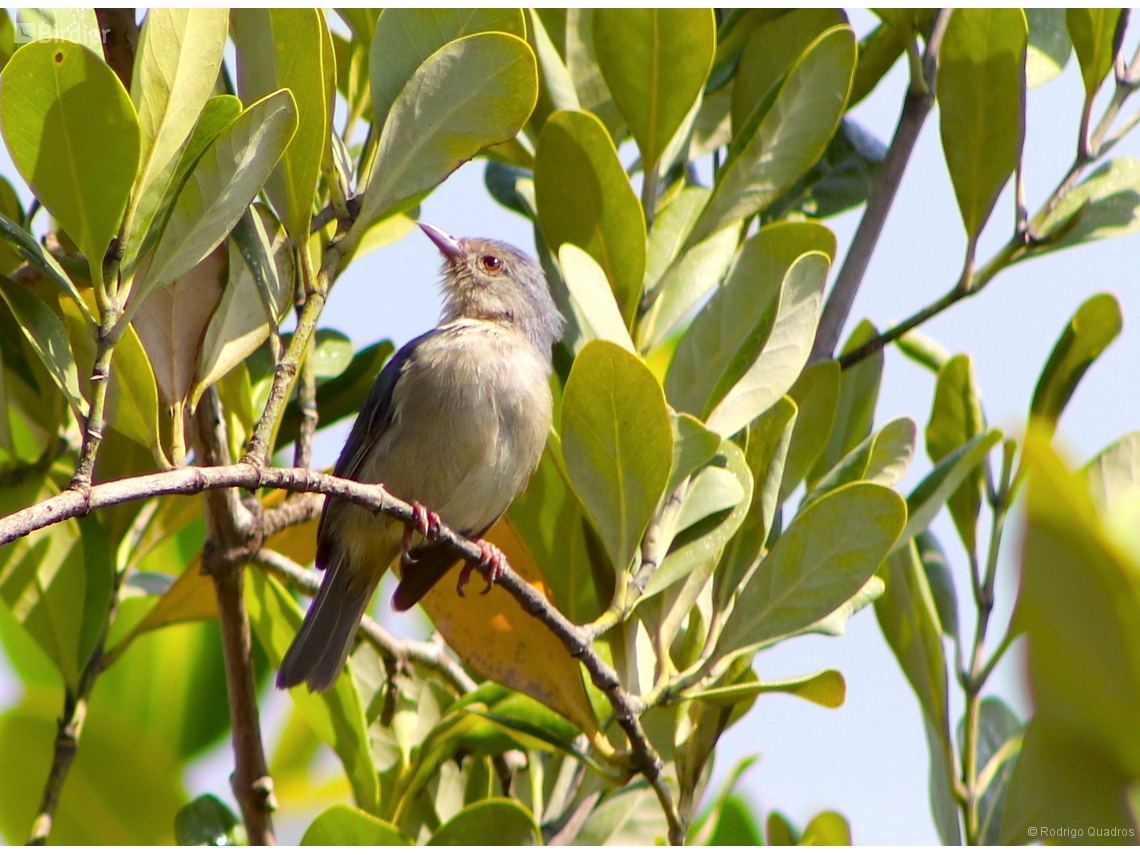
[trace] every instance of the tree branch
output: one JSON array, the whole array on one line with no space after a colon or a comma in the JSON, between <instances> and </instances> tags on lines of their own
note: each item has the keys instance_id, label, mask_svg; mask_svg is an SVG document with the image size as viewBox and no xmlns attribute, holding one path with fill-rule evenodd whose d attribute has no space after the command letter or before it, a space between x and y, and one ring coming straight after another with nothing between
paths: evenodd
<instances>
[{"instance_id":1,"label":"tree branch","mask_svg":"<svg viewBox=\"0 0 1140 855\"><path fill-rule=\"evenodd\" d=\"M249 509L242 504L237 489L229 489L204 493L206 538L202 553L202 573L211 577L214 583L223 648L235 764L230 786L240 807L251 845L272 845L276 842L271 815L276 806L261 736L253 665L251 631L244 600L244 570L247 556L259 547L261 538ZM216 390L211 387L200 400L196 413L195 449L197 458L207 464L229 464L229 453Z\"/></svg>"},{"instance_id":2,"label":"tree branch","mask_svg":"<svg viewBox=\"0 0 1140 855\"><path fill-rule=\"evenodd\" d=\"M131 8L94 9L101 32L104 57L107 63L115 72L126 89L130 90L139 33L139 28L136 22L136 10Z\"/></svg>"},{"instance_id":3,"label":"tree branch","mask_svg":"<svg viewBox=\"0 0 1140 855\"><path fill-rule=\"evenodd\" d=\"M921 76L915 75L908 90L896 130L885 158L869 194L864 213L823 311L810 359L812 363L831 358L858 292L921 129L935 99L938 50L949 19L950 9L941 9L935 14L923 59Z\"/></svg>"}]
</instances>

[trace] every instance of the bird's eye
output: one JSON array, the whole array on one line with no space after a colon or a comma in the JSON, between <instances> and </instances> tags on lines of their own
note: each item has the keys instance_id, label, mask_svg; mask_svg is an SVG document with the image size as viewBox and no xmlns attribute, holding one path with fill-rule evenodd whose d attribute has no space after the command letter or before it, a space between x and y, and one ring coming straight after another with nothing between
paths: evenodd
<instances>
[{"instance_id":1,"label":"bird's eye","mask_svg":"<svg viewBox=\"0 0 1140 855\"><path fill-rule=\"evenodd\" d=\"M491 255L486 255L481 258L481 265L485 270L493 272L498 271L502 265L502 261L498 257Z\"/></svg>"}]
</instances>

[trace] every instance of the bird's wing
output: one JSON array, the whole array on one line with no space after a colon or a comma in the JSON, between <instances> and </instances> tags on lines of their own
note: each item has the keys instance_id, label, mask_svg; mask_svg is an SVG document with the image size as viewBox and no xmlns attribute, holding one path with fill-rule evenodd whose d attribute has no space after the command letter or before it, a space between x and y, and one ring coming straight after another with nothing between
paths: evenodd
<instances>
[{"instance_id":1,"label":"bird's wing","mask_svg":"<svg viewBox=\"0 0 1140 855\"><path fill-rule=\"evenodd\" d=\"M401 347L385 365L375 380L334 468L334 474L339 477L354 479L375 446L391 425L394 417L393 394L406 366L421 345L439 333L437 328L414 338ZM327 496L318 528L316 565L322 568L327 565L332 544L326 534L331 509L335 509L340 501Z\"/></svg>"}]
</instances>

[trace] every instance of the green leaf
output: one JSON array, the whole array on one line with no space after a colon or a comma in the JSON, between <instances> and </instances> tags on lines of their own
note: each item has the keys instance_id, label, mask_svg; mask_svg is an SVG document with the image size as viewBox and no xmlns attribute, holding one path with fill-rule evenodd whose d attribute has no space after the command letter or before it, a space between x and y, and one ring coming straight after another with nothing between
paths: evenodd
<instances>
[{"instance_id":1,"label":"green leaf","mask_svg":"<svg viewBox=\"0 0 1140 855\"><path fill-rule=\"evenodd\" d=\"M1011 780L1003 817L1002 842L1027 839L1026 828L1046 816L1077 826L1128 827L1123 789L1140 774L1140 741L1132 724L1140 712L1140 675L1134 655L1140 644L1140 603L1136 597L1140 569L1102 527L1079 473L1070 473L1049 446L1047 431L1031 431L1024 446L1029 472L1027 499L1028 523L1024 546L1018 619L1029 635L1029 673L1036 711Z\"/></svg>"},{"instance_id":2,"label":"green leaf","mask_svg":"<svg viewBox=\"0 0 1140 855\"><path fill-rule=\"evenodd\" d=\"M86 304L75 285L56 259L44 250L32 235L4 213L0 213L0 236L18 250L19 255L46 275L51 283L63 293L69 295L84 314L92 328L98 326Z\"/></svg>"},{"instance_id":3,"label":"green leaf","mask_svg":"<svg viewBox=\"0 0 1140 855\"><path fill-rule=\"evenodd\" d=\"M784 76L813 42L828 29L848 24L846 15L839 9L793 9L757 27L752 33L741 55L731 90L731 124L734 134L739 132L755 109L763 100L773 86L779 86Z\"/></svg>"},{"instance_id":4,"label":"green leaf","mask_svg":"<svg viewBox=\"0 0 1140 855\"><path fill-rule=\"evenodd\" d=\"M209 321L198 357L195 382L190 394L190 405L195 408L202 393L255 351L270 335L271 329L292 305L292 293L294 256L283 228L275 222L266 222L267 227L275 229L265 237L273 242L268 245L269 259L280 287L274 296L273 319L268 318L256 278L233 241L228 244L228 278L219 303ZM350 343L341 366L341 371L353 357Z\"/></svg>"},{"instance_id":5,"label":"green leaf","mask_svg":"<svg viewBox=\"0 0 1140 855\"><path fill-rule=\"evenodd\" d=\"M103 41L99 23L94 10L90 8L22 8L17 11L17 22L20 26L19 32L23 41L38 41L63 40L82 45L98 56L102 57Z\"/></svg>"},{"instance_id":6,"label":"green leaf","mask_svg":"<svg viewBox=\"0 0 1140 855\"><path fill-rule=\"evenodd\" d=\"M1062 8L1026 8L1025 12L1028 24L1028 45L1026 57L1026 84L1029 89L1041 85L1056 77L1064 68L1072 52L1072 46L1066 24L1066 11Z\"/></svg>"},{"instance_id":7,"label":"green leaf","mask_svg":"<svg viewBox=\"0 0 1140 855\"><path fill-rule=\"evenodd\" d=\"M682 480L710 461L720 446L720 437L703 426L700 421L687 414L671 414L673 430L673 461L669 482L664 494L669 497L680 484Z\"/></svg>"},{"instance_id":8,"label":"green leaf","mask_svg":"<svg viewBox=\"0 0 1140 855\"><path fill-rule=\"evenodd\" d=\"M176 842L181 846L213 845L211 846L237 845L235 839L235 829L240 825L240 821L227 806L216 797L210 794L204 794L181 808L175 817L174 829Z\"/></svg>"},{"instance_id":9,"label":"green leaf","mask_svg":"<svg viewBox=\"0 0 1140 855\"><path fill-rule=\"evenodd\" d=\"M1020 745L1025 726L1005 703L995 696L981 699L978 714L977 764L979 772L979 785L985 784L978 806L978 838L986 845L999 845L1001 822L1008 785L1018 752L1012 748ZM958 737L959 744L963 744L966 738L964 717L959 722ZM990 768L991 762L1001 764L995 769Z\"/></svg>"},{"instance_id":10,"label":"green leaf","mask_svg":"<svg viewBox=\"0 0 1140 855\"><path fill-rule=\"evenodd\" d=\"M664 384L667 396L676 408L704 417L741 378L765 346L787 299L797 299L789 290L798 281L791 272L798 264L802 255L812 251L833 257L836 239L825 226L806 223L778 223L766 227L744 243L727 279L697 316L679 343ZM781 376L773 378L774 384L781 382ZM736 431L722 431L726 436Z\"/></svg>"},{"instance_id":11,"label":"green leaf","mask_svg":"<svg viewBox=\"0 0 1140 855\"><path fill-rule=\"evenodd\" d=\"M802 833L782 814L773 810L768 817L766 826L767 836L767 845L772 846L793 846L798 844Z\"/></svg>"},{"instance_id":12,"label":"green leaf","mask_svg":"<svg viewBox=\"0 0 1140 855\"><path fill-rule=\"evenodd\" d=\"M238 52L238 86L241 99L248 104L281 89L288 89L293 96L297 114L296 131L265 185L265 192L295 243L302 246L308 239L317 183L323 161L329 157L330 137L335 84L335 63L331 38L322 10L310 8L234 9L231 14L234 41Z\"/></svg>"},{"instance_id":13,"label":"green leaf","mask_svg":"<svg viewBox=\"0 0 1140 855\"><path fill-rule=\"evenodd\" d=\"M1119 334L1122 327L1122 318L1118 301L1110 294L1097 294L1085 301L1076 312L1055 345L1038 381L1030 407L1031 416L1038 417L1054 428L1086 370Z\"/></svg>"},{"instance_id":14,"label":"green leaf","mask_svg":"<svg viewBox=\"0 0 1140 855\"><path fill-rule=\"evenodd\" d=\"M473 846L538 845L542 844L542 836L531 814L519 802L505 798L491 798L468 806L439 828L428 841L427 845Z\"/></svg>"},{"instance_id":15,"label":"green leaf","mask_svg":"<svg viewBox=\"0 0 1140 855\"><path fill-rule=\"evenodd\" d=\"M1110 525L1119 517L1129 517L1133 505L1140 496L1140 432L1133 432L1123 436L1096 455L1084 468L1090 495L1098 510Z\"/></svg>"},{"instance_id":16,"label":"green leaf","mask_svg":"<svg viewBox=\"0 0 1140 855\"><path fill-rule=\"evenodd\" d=\"M999 837L1001 845L1050 844L1074 844L1071 829L1104 829L1112 835L1103 842L1132 841L1135 819L1125 799L1131 785L1128 777L1118 769L1112 757L1094 746L1079 743L1034 720L1029 723L1008 787Z\"/></svg>"},{"instance_id":17,"label":"green leaf","mask_svg":"<svg viewBox=\"0 0 1140 855\"><path fill-rule=\"evenodd\" d=\"M905 529L898 543L903 544L926 529L944 504L957 490L963 481L981 464L989 450L1001 441L1003 434L999 429L994 428L983 434L975 437L945 457L910 494L907 499L908 515Z\"/></svg>"},{"instance_id":18,"label":"green leaf","mask_svg":"<svg viewBox=\"0 0 1140 855\"><path fill-rule=\"evenodd\" d=\"M556 35L550 26L555 19L551 17L546 27L555 42L562 42L567 67L582 109L588 111L601 120L616 146L626 135L623 118L613 100L597 63L593 41L593 9L567 9L564 15L559 15L564 21L563 34Z\"/></svg>"},{"instance_id":19,"label":"green leaf","mask_svg":"<svg viewBox=\"0 0 1140 855\"><path fill-rule=\"evenodd\" d=\"M822 296L830 260L823 252L811 251L801 256L789 267L781 285L780 300L772 330L759 353L721 397L719 392L733 379L731 369L716 386L707 406L712 405L706 421L709 428L723 435L732 435L774 404L788 392L805 366L813 342L822 304Z\"/></svg>"},{"instance_id":20,"label":"green leaf","mask_svg":"<svg viewBox=\"0 0 1140 855\"><path fill-rule=\"evenodd\" d=\"M126 436L152 451L159 447L159 398L154 372L141 341L133 327L127 327L121 336L112 356L112 377L107 396L105 417L108 423Z\"/></svg>"},{"instance_id":21,"label":"green leaf","mask_svg":"<svg viewBox=\"0 0 1140 855\"><path fill-rule=\"evenodd\" d=\"M662 390L642 360L610 342L595 341L586 345L576 358L567 381L562 404L562 449L573 485L589 513L616 569L628 568L668 481L672 462L672 429Z\"/></svg>"},{"instance_id":22,"label":"green leaf","mask_svg":"<svg viewBox=\"0 0 1140 855\"><path fill-rule=\"evenodd\" d=\"M906 519L903 500L890 489L871 483L854 483L833 491L798 514L739 594L712 657L712 662L802 629L823 618L859 592L894 545Z\"/></svg>"},{"instance_id":23,"label":"green leaf","mask_svg":"<svg viewBox=\"0 0 1140 855\"><path fill-rule=\"evenodd\" d=\"M896 340L896 344L901 352L911 360L935 373L951 358L951 353L937 341L916 329L908 332Z\"/></svg>"},{"instance_id":24,"label":"green leaf","mask_svg":"<svg viewBox=\"0 0 1140 855\"><path fill-rule=\"evenodd\" d=\"M0 74L0 127L15 166L38 198L89 259L95 284L102 284L102 260L121 222L139 163L139 129L134 107L118 78L100 56L72 42L35 42L20 49Z\"/></svg>"},{"instance_id":25,"label":"green leaf","mask_svg":"<svg viewBox=\"0 0 1140 855\"><path fill-rule=\"evenodd\" d=\"M733 261L739 239L739 230L731 225L684 252L663 274L652 296L652 304L638 325L637 338L644 351L660 345L666 338L701 302L704 297L721 282Z\"/></svg>"},{"instance_id":26,"label":"green leaf","mask_svg":"<svg viewBox=\"0 0 1140 855\"><path fill-rule=\"evenodd\" d=\"M605 272L589 254L571 243L564 243L558 253L562 277L567 289L573 318L581 336L576 344L578 349L590 340L603 339L618 345L632 353L636 352L623 318L616 303Z\"/></svg>"},{"instance_id":27,"label":"green leaf","mask_svg":"<svg viewBox=\"0 0 1140 855\"><path fill-rule=\"evenodd\" d=\"M942 631L950 637L957 638L959 630L957 597L955 585L949 562L939 542L931 530L927 529L916 536L915 541L921 563L926 574L935 605Z\"/></svg>"},{"instance_id":28,"label":"green leaf","mask_svg":"<svg viewBox=\"0 0 1140 855\"><path fill-rule=\"evenodd\" d=\"M754 819L747 806L739 796L730 795L724 801L720 809L716 826L708 842L708 846L757 846L762 844L761 836Z\"/></svg>"},{"instance_id":29,"label":"green leaf","mask_svg":"<svg viewBox=\"0 0 1140 855\"><path fill-rule=\"evenodd\" d=\"M301 846L394 846L415 845L413 841L394 826L352 806L337 804L328 808L316 817L306 830L301 840Z\"/></svg>"},{"instance_id":30,"label":"green leaf","mask_svg":"<svg viewBox=\"0 0 1140 855\"><path fill-rule=\"evenodd\" d=\"M836 360L827 360L807 367L787 394L797 404L797 417L784 466L784 473L778 500L782 504L809 472L827 444L835 420L840 392L841 371Z\"/></svg>"},{"instance_id":31,"label":"green leaf","mask_svg":"<svg viewBox=\"0 0 1140 855\"><path fill-rule=\"evenodd\" d=\"M951 452L985 430L985 422L970 355L960 353L944 363L938 372L931 415L925 432L927 450L932 462L937 464ZM972 554L976 547L976 529L984 485L984 473L980 466L962 484L948 502L948 508L967 552Z\"/></svg>"},{"instance_id":32,"label":"green leaf","mask_svg":"<svg viewBox=\"0 0 1140 855\"><path fill-rule=\"evenodd\" d=\"M931 759L929 775L933 814L941 839L948 845L958 843L957 813L952 799L954 770L953 747L950 738L947 668L943 652L939 619L927 578L912 540L906 540L879 569L877 574L886 584L886 591L875 601L875 611L881 630L920 702Z\"/></svg>"},{"instance_id":33,"label":"green leaf","mask_svg":"<svg viewBox=\"0 0 1140 855\"><path fill-rule=\"evenodd\" d=\"M1040 212L1030 223L1034 233L1043 236L1042 246L1030 254L1035 257L1044 253L1090 241L1130 234L1140 227L1140 160L1129 157L1120 157L1102 164L1083 181L1065 193L1052 210Z\"/></svg>"},{"instance_id":34,"label":"green leaf","mask_svg":"<svg viewBox=\"0 0 1140 855\"><path fill-rule=\"evenodd\" d=\"M651 577L640 600L646 600L685 578L685 586L675 597L683 603L670 605L663 632L669 644L713 571L724 547L740 527L751 502L753 490L752 477L743 451L731 441L724 440L719 450L724 459L724 466L709 466L702 470L691 486L685 502L689 507L687 513L683 504L676 527L707 517L715 511L732 510L723 519L718 516L710 520L711 530L703 526L696 527L673 542L671 550Z\"/></svg>"},{"instance_id":35,"label":"green leaf","mask_svg":"<svg viewBox=\"0 0 1140 855\"><path fill-rule=\"evenodd\" d=\"M685 699L698 699L717 706L731 706L744 700L764 693L775 692L795 695L828 708L838 708L844 703L846 692L845 680L839 671L828 669L804 676L772 681L748 682L707 690L684 693Z\"/></svg>"},{"instance_id":36,"label":"green leaf","mask_svg":"<svg viewBox=\"0 0 1140 855\"><path fill-rule=\"evenodd\" d=\"M488 146L513 139L532 112L537 96L537 69L533 52L522 39L502 33L481 33L450 42L425 59L395 98L379 139L377 152L366 184L359 217L347 241L351 246L372 222L396 212L426 194L463 163ZM374 110L378 116L381 108L374 83ZM378 60L374 58L371 69L375 79Z\"/></svg>"},{"instance_id":37,"label":"green leaf","mask_svg":"<svg viewBox=\"0 0 1140 855\"><path fill-rule=\"evenodd\" d=\"M125 274L133 273L141 261L153 248L163 233L183 186L204 152L222 132L226 130L242 112L242 103L237 97L230 95L221 95L210 98L203 109L163 189L162 196L146 230L132 229L127 236L121 268Z\"/></svg>"},{"instance_id":38,"label":"green leaf","mask_svg":"<svg viewBox=\"0 0 1140 855\"><path fill-rule=\"evenodd\" d=\"M646 781L635 779L632 783L612 792L595 806L573 842L574 846L643 846L647 840L659 839L664 842L666 831L666 823L657 798Z\"/></svg>"},{"instance_id":39,"label":"green leaf","mask_svg":"<svg viewBox=\"0 0 1140 855\"><path fill-rule=\"evenodd\" d=\"M850 88L856 60L856 43L849 27L837 27L826 32L813 42L789 71L773 103L752 133L743 128L740 141L719 175L713 195L686 244L691 246L723 228L765 208L795 182L824 152L842 117Z\"/></svg>"},{"instance_id":40,"label":"green leaf","mask_svg":"<svg viewBox=\"0 0 1140 855\"><path fill-rule=\"evenodd\" d=\"M226 9L179 9L151 8L140 31L131 87L132 101L137 111L140 135L140 162L125 220L126 245L136 250L140 246L176 177L178 165L201 114L213 94L223 56L229 25L229 16ZM133 260L135 251L127 251Z\"/></svg>"},{"instance_id":41,"label":"green leaf","mask_svg":"<svg viewBox=\"0 0 1140 855\"><path fill-rule=\"evenodd\" d=\"M249 106L206 148L181 189L158 243L143 282L135 286L131 302L136 308L149 291L172 281L201 262L227 237L265 182L296 129L296 111L291 93L281 90Z\"/></svg>"},{"instance_id":42,"label":"green leaf","mask_svg":"<svg viewBox=\"0 0 1140 855\"><path fill-rule=\"evenodd\" d=\"M810 845L821 846L851 846L851 840L850 828L846 819L839 813L832 811L825 811L814 817L804 829L799 845L804 846Z\"/></svg>"},{"instance_id":43,"label":"green leaf","mask_svg":"<svg viewBox=\"0 0 1140 855\"><path fill-rule=\"evenodd\" d=\"M1079 63L1087 100L1093 99L1105 77L1112 68L1115 53L1118 24L1122 13L1122 9L1094 8L1072 8L1065 11L1065 24Z\"/></svg>"},{"instance_id":44,"label":"green leaf","mask_svg":"<svg viewBox=\"0 0 1140 855\"><path fill-rule=\"evenodd\" d=\"M1020 160L1024 133L1024 60L1027 42L1027 25L1024 13L1018 9L956 9L951 15L939 53L940 63L937 94L940 112L942 146L971 248L984 226L1001 191Z\"/></svg>"},{"instance_id":45,"label":"green leaf","mask_svg":"<svg viewBox=\"0 0 1140 855\"><path fill-rule=\"evenodd\" d=\"M838 400L827 444L807 475L807 484L811 486L834 467L836 463L856 446L870 433L879 392L884 362L884 356L881 350L841 371ZM843 354L852 351L877 335L877 331L869 321L864 320L859 323L844 345Z\"/></svg>"},{"instance_id":46,"label":"green leaf","mask_svg":"<svg viewBox=\"0 0 1140 855\"><path fill-rule=\"evenodd\" d=\"M80 389L76 364L64 325L60 319L32 290L6 277L0 276L0 295L11 311L30 345L76 413L86 416L89 407Z\"/></svg>"},{"instance_id":47,"label":"green leaf","mask_svg":"<svg viewBox=\"0 0 1140 855\"><path fill-rule=\"evenodd\" d=\"M875 601L875 613L884 636L900 664L926 715L941 733L945 730L948 745L949 722L947 668L942 647L940 622L929 584L917 551L911 541L893 552L888 560L879 569L877 574L886 584L885 592Z\"/></svg>"},{"instance_id":48,"label":"green leaf","mask_svg":"<svg viewBox=\"0 0 1140 855\"><path fill-rule=\"evenodd\" d=\"M611 600L614 588L614 572L601 541L589 522L569 480L554 434L525 492L514 500L508 512L509 520L527 545L549 584L555 605L575 623L587 623L598 617Z\"/></svg>"},{"instance_id":49,"label":"green leaf","mask_svg":"<svg viewBox=\"0 0 1140 855\"><path fill-rule=\"evenodd\" d=\"M708 188L697 186L685 186L657 214L649 231L643 291L647 294L653 293L663 276L677 258L687 237L712 193Z\"/></svg>"},{"instance_id":50,"label":"green leaf","mask_svg":"<svg viewBox=\"0 0 1140 855\"><path fill-rule=\"evenodd\" d=\"M720 608L725 607L761 555L779 505L779 489L783 479L785 461L799 413L794 402L786 396L747 427L745 455L752 478L753 492L750 505L738 531L726 547L719 562L714 590L714 603Z\"/></svg>"},{"instance_id":51,"label":"green leaf","mask_svg":"<svg viewBox=\"0 0 1140 855\"><path fill-rule=\"evenodd\" d=\"M837 487L853 481L864 480L891 487L903 477L913 456L915 446L916 426L909 417L901 417L890 422L874 435L868 437L836 464L831 471L818 481L802 500L801 506L806 507L824 494Z\"/></svg>"},{"instance_id":52,"label":"green leaf","mask_svg":"<svg viewBox=\"0 0 1140 855\"><path fill-rule=\"evenodd\" d=\"M429 57L450 42L476 33L497 32L512 34L524 39L527 29L520 9L435 9L387 8L379 15L371 43L369 62L373 108L373 120L378 131L383 129L398 97Z\"/></svg>"},{"instance_id":53,"label":"green leaf","mask_svg":"<svg viewBox=\"0 0 1140 855\"><path fill-rule=\"evenodd\" d=\"M848 109L859 103L870 94L895 63L905 50L908 34L884 22L859 41L859 57L848 105Z\"/></svg>"},{"instance_id":54,"label":"green leaf","mask_svg":"<svg viewBox=\"0 0 1140 855\"><path fill-rule=\"evenodd\" d=\"M380 807L379 780L369 752L369 743L362 705L351 673L346 669L330 691L311 694L306 687L295 687L290 692L293 702L302 710L313 730L339 757L352 788L357 804L374 814ZM274 580L259 572L246 573L246 600L252 628L266 651L272 666L277 668L302 621L302 611L287 591Z\"/></svg>"},{"instance_id":55,"label":"green leaf","mask_svg":"<svg viewBox=\"0 0 1140 855\"><path fill-rule=\"evenodd\" d=\"M611 94L637 144L645 171L655 169L665 147L679 128L702 91L711 66L716 45L716 23L711 10L671 8L655 9L601 8L593 13L593 41L596 60Z\"/></svg>"},{"instance_id":56,"label":"green leaf","mask_svg":"<svg viewBox=\"0 0 1140 855\"><path fill-rule=\"evenodd\" d=\"M558 110L577 110L582 108L562 54L554 42L537 10L529 8L527 22L527 38L538 59L541 81L539 101L531 119L532 139L540 129L549 113ZM564 22L560 34L564 41L565 35Z\"/></svg>"},{"instance_id":57,"label":"green leaf","mask_svg":"<svg viewBox=\"0 0 1140 855\"><path fill-rule=\"evenodd\" d=\"M563 243L572 243L589 253L605 272L627 328L631 325L641 293L646 257L645 219L606 129L596 117L584 111L559 111L549 116L543 127L536 150L535 183L539 224L549 247L556 253Z\"/></svg>"}]
</instances>

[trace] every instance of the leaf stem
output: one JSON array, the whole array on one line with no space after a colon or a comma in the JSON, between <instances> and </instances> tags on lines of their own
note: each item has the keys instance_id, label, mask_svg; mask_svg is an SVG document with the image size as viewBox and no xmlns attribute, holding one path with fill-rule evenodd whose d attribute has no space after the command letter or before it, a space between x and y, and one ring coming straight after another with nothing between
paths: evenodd
<instances>
[{"instance_id":1,"label":"leaf stem","mask_svg":"<svg viewBox=\"0 0 1140 855\"><path fill-rule=\"evenodd\" d=\"M964 814L967 845L979 844L979 805L985 790L978 768L981 694L993 665L985 663L985 640L994 604L994 588L997 564L1004 531L1005 520L1015 492L1015 483L1011 480L1013 459L1013 445L1007 442L1003 447L1003 466L994 501L991 506L992 520L984 578L979 578L975 560L972 564L974 597L978 615L969 670L962 682L965 695L965 732L962 747L962 781L966 794Z\"/></svg>"}]
</instances>

